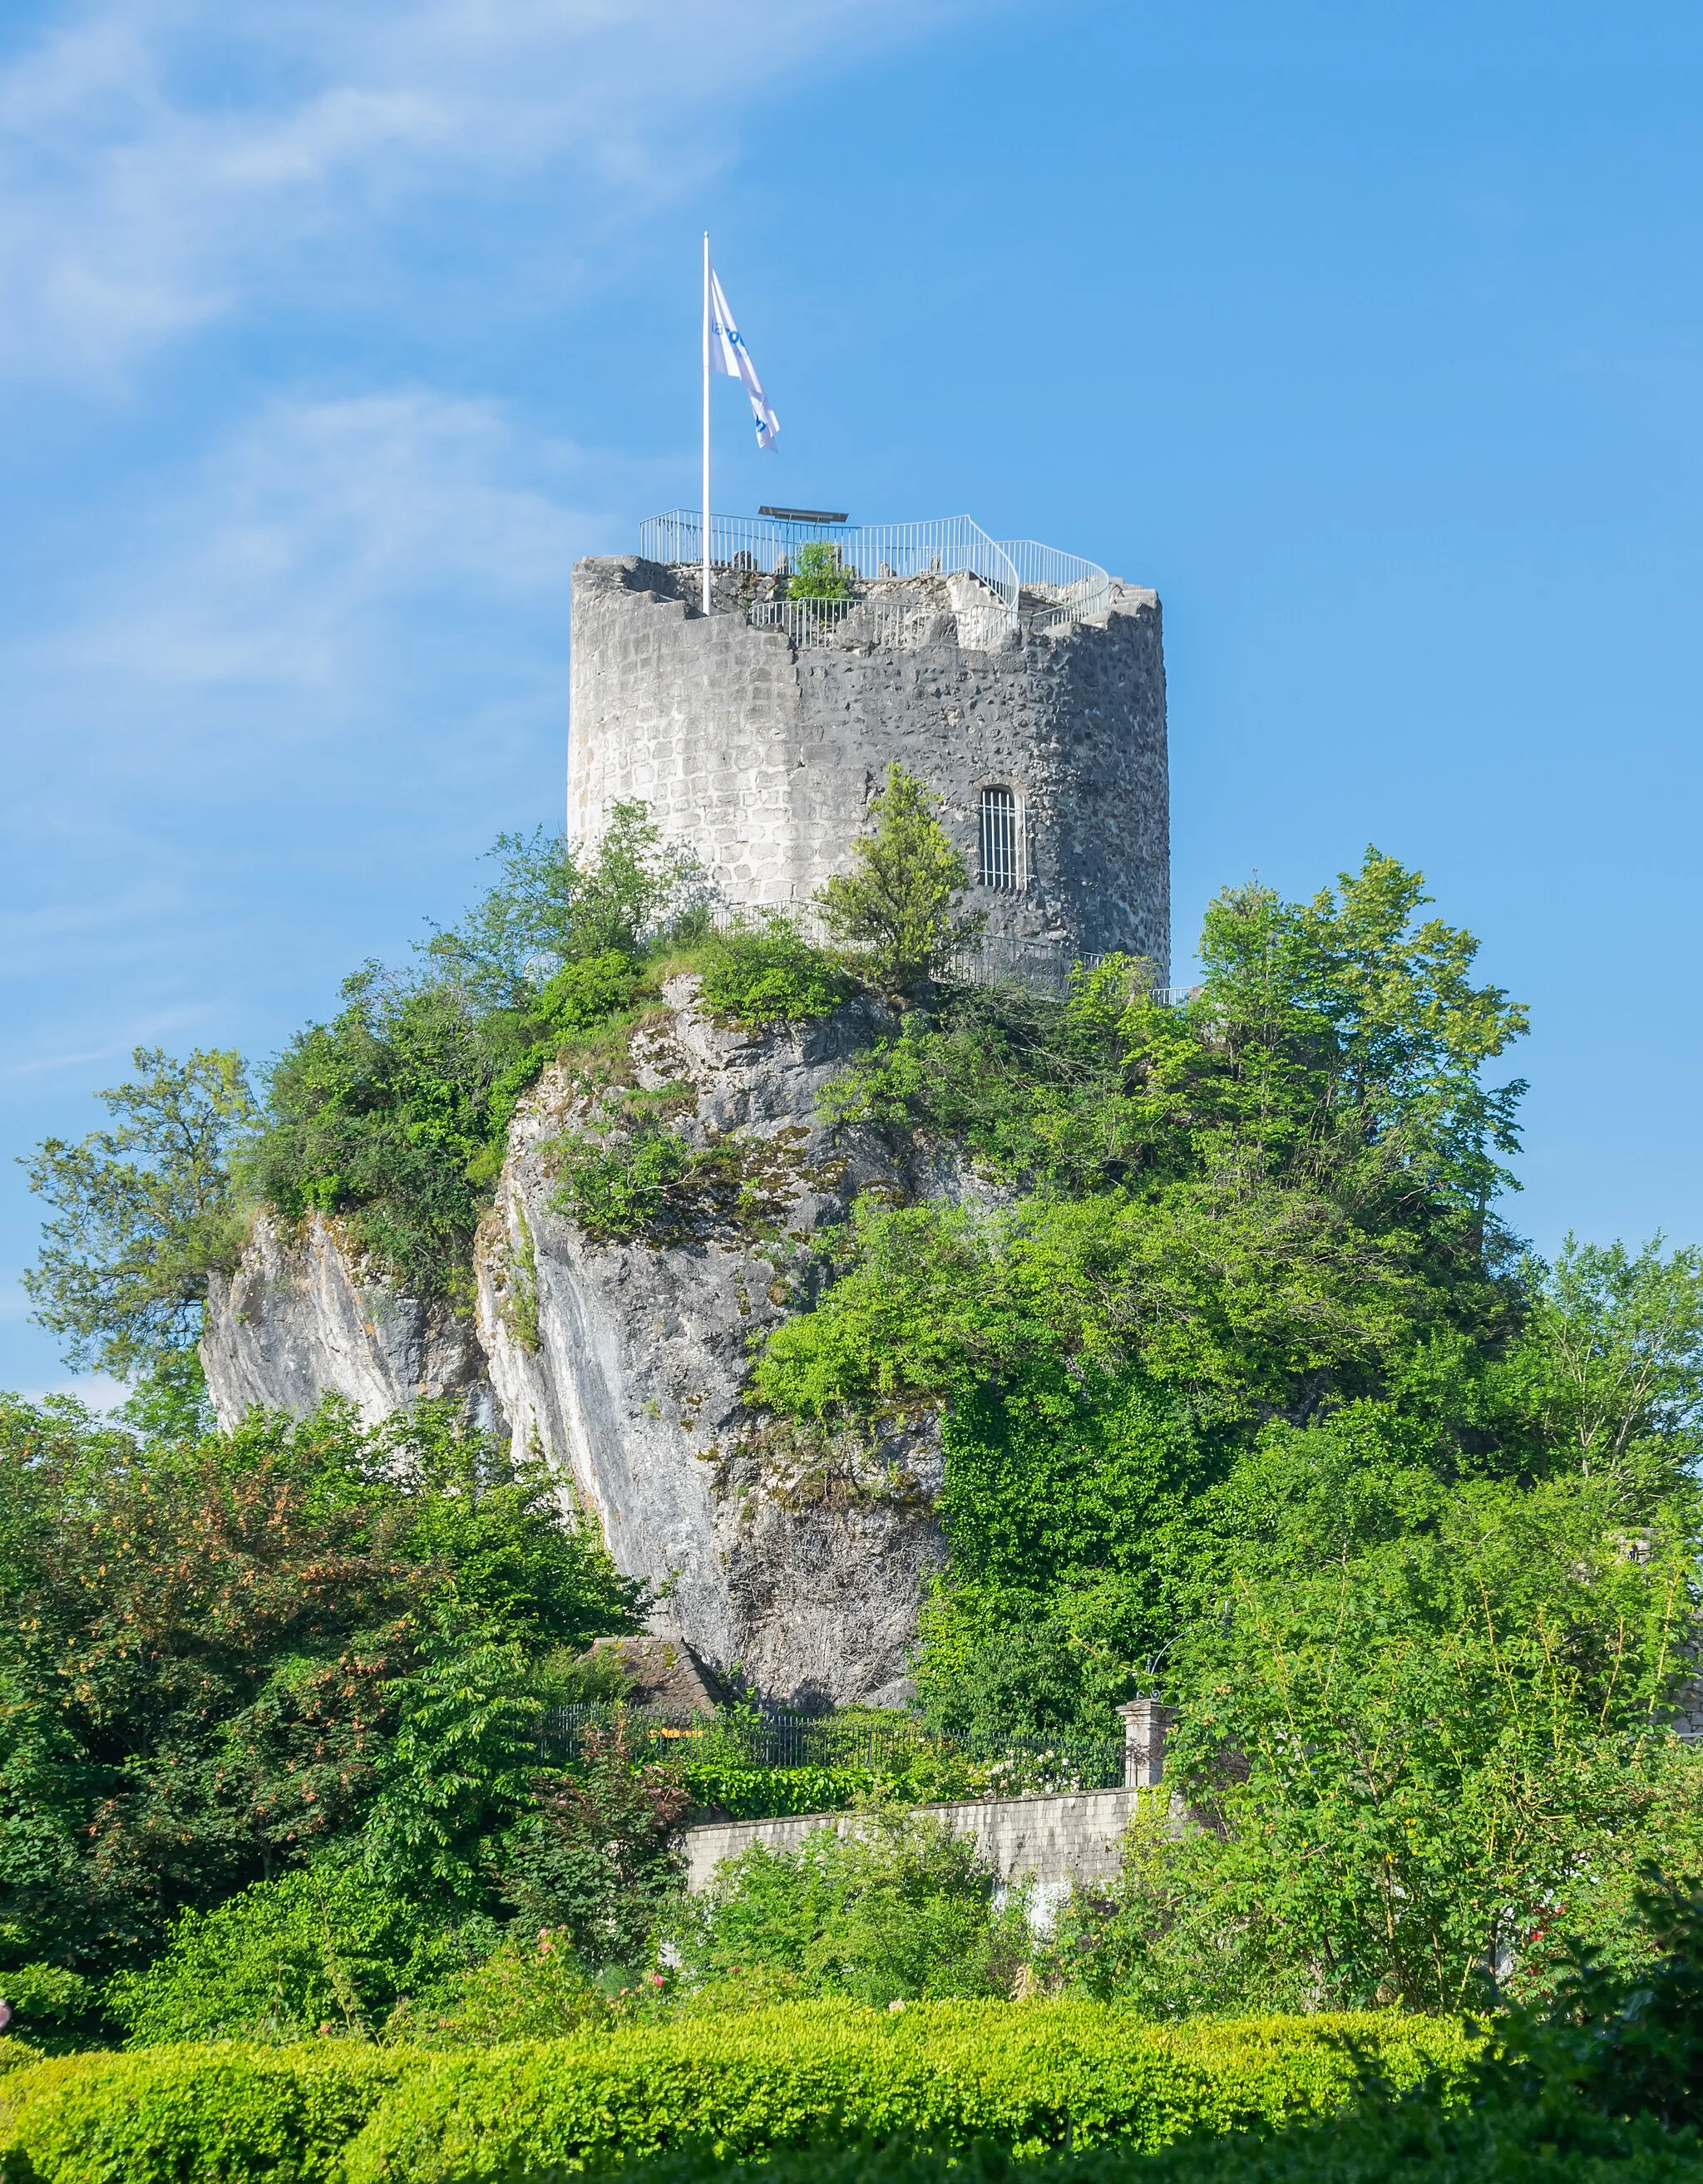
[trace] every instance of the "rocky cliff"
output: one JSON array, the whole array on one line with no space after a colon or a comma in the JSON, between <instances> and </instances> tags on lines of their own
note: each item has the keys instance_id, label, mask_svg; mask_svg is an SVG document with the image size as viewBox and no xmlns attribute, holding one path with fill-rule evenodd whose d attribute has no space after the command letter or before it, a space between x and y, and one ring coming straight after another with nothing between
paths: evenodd
<instances>
[{"instance_id":1,"label":"rocky cliff","mask_svg":"<svg viewBox=\"0 0 1703 2184\"><path fill-rule=\"evenodd\" d=\"M338 1223L316 1213L289 1223L263 1213L254 1222L239 1264L230 1279L213 1275L201 1353L220 1424L229 1428L254 1404L304 1412L328 1390L348 1396L370 1424L422 1398L461 1397L479 1423L495 1424L483 1354L472 1326L444 1303L408 1297L352 1245Z\"/></svg>"},{"instance_id":2,"label":"rocky cliff","mask_svg":"<svg viewBox=\"0 0 1703 2184\"><path fill-rule=\"evenodd\" d=\"M682 1639L713 1669L791 1702L892 1702L902 1694L922 1587L942 1553L932 1504L939 1483L936 1435L927 1424L867 1446L812 1443L754 1413L743 1398L751 1345L810 1289L815 1239L871 1184L901 1190L951 1189L952 1176L901 1176L879 1144L859 1133L829 1134L815 1117L816 1096L832 1070L878 1028L874 1003L855 1001L829 1021L754 1034L717 1024L695 1006L695 982L680 979L629 1042L628 1086L670 1099L676 1127L698 1151L716 1151L719 1192L677 1207L667 1229L629 1241L595 1241L557 1207L560 1139L599 1124L609 1092L558 1062L516 1112L495 1203L477 1245L476 1324L399 1295L353 1260L334 1223L258 1222L239 1268L212 1296L204 1354L221 1419L255 1401L299 1409L335 1388L374 1418L426 1394L461 1394L554 1463L578 1505L599 1521L618 1566L658 1589L656 1629Z\"/></svg>"}]
</instances>

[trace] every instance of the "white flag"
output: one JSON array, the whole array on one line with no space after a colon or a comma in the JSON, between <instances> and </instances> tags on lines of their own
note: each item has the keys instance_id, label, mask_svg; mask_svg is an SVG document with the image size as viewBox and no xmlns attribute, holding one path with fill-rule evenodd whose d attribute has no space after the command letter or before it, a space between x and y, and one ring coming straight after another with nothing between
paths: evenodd
<instances>
[{"instance_id":1,"label":"white flag","mask_svg":"<svg viewBox=\"0 0 1703 2184\"><path fill-rule=\"evenodd\" d=\"M772 448L779 431L778 419L767 398L749 353L729 311L718 278L712 270L711 275L711 359L712 370L742 382L751 404L759 448Z\"/></svg>"}]
</instances>

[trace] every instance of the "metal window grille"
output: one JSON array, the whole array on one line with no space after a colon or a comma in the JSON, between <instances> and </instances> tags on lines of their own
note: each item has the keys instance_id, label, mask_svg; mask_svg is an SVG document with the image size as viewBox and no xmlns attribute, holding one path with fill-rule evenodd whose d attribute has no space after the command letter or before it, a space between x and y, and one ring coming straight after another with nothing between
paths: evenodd
<instances>
[{"instance_id":1,"label":"metal window grille","mask_svg":"<svg viewBox=\"0 0 1703 2184\"><path fill-rule=\"evenodd\" d=\"M990 786L981 792L980 806L981 885L991 889L1013 891L1021 884L1019 823L1015 799L1010 788Z\"/></svg>"}]
</instances>

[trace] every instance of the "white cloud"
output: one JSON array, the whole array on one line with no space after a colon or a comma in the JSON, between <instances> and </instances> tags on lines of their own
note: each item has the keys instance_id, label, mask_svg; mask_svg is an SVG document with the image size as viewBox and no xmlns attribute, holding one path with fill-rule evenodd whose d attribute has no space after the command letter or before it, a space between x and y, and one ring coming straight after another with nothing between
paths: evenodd
<instances>
[{"instance_id":1,"label":"white cloud","mask_svg":"<svg viewBox=\"0 0 1703 2184\"><path fill-rule=\"evenodd\" d=\"M106 601L36 654L36 664L164 688L267 686L323 695L348 688L356 656L376 642L375 621L437 592L453 593L461 616L495 598L514 606L566 589L572 557L608 528L607 520L560 504L535 481L559 481L573 467L574 452L527 438L496 404L408 390L334 402L278 400L204 456L194 477L153 515L153 535L131 543L105 577Z\"/></svg>"},{"instance_id":2,"label":"white cloud","mask_svg":"<svg viewBox=\"0 0 1703 2184\"><path fill-rule=\"evenodd\" d=\"M250 294L284 280L297 255L310 246L318 284L339 257L359 262L377 235L422 203L560 172L564 240L572 231L578 186L591 184L602 221L624 196L637 209L687 187L732 157L740 104L799 69L846 70L963 10L965 0L865 0L857 11L727 0L309 0L235 11L205 0L86 0L60 9L41 36L0 71L0 359L14 370L112 381L160 344L233 310Z\"/></svg>"},{"instance_id":3,"label":"white cloud","mask_svg":"<svg viewBox=\"0 0 1703 2184\"><path fill-rule=\"evenodd\" d=\"M18 841L74 840L81 870L126 876L56 910L57 891L1 928L32 966L98 948L113 958L174 909L184 881L170 853L133 828L137 794L272 799L293 793L292 753L336 741L338 759L314 764L328 797L357 769L404 766L433 738L440 760L456 746L496 753L513 722L565 716L568 596L575 557L628 549L629 525L594 504L605 497L625 506L665 493L664 465L590 454L533 432L502 405L406 387L335 402L281 397L229 430L153 500L138 494L60 580L58 599L0 652L0 677L26 704L36 730L14 754L8 829Z\"/></svg>"}]
</instances>

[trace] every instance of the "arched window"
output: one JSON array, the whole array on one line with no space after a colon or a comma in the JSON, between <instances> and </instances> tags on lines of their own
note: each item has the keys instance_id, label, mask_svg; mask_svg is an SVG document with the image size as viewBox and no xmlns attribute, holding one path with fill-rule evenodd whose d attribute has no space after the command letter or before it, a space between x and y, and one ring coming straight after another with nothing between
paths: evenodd
<instances>
[{"instance_id":1,"label":"arched window","mask_svg":"<svg viewBox=\"0 0 1703 2184\"><path fill-rule=\"evenodd\" d=\"M1019 815L1013 790L1002 785L983 788L980 802L980 883L989 889L1014 890L1022 884L1022 862Z\"/></svg>"}]
</instances>

